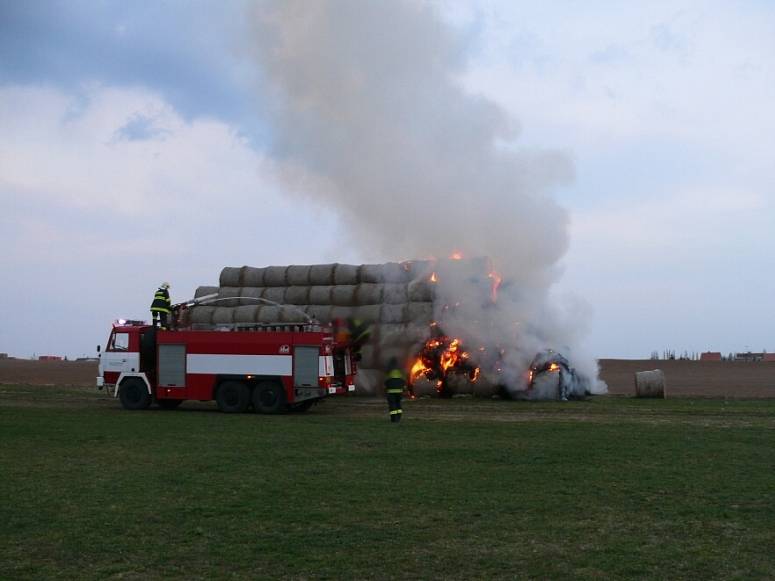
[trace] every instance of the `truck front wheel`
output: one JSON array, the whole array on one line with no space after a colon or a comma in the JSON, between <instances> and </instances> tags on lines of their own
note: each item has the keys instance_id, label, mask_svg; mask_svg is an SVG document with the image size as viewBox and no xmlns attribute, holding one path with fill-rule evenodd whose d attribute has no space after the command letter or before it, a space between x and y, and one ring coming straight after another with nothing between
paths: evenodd
<instances>
[{"instance_id":1,"label":"truck front wheel","mask_svg":"<svg viewBox=\"0 0 775 581\"><path fill-rule=\"evenodd\" d=\"M271 381L262 381L257 384L253 391L252 399L255 411L266 414L275 414L285 409L285 395L283 386L279 382Z\"/></svg>"},{"instance_id":2,"label":"truck front wheel","mask_svg":"<svg viewBox=\"0 0 775 581\"><path fill-rule=\"evenodd\" d=\"M250 393L246 385L237 381L227 381L220 384L216 394L216 403L221 411L227 413L241 413L246 411L250 402Z\"/></svg>"},{"instance_id":3,"label":"truck front wheel","mask_svg":"<svg viewBox=\"0 0 775 581\"><path fill-rule=\"evenodd\" d=\"M137 378L129 378L121 383L119 391L119 398L124 409L131 410L138 410L147 409L151 402L151 396L148 392L146 384L141 380Z\"/></svg>"}]
</instances>

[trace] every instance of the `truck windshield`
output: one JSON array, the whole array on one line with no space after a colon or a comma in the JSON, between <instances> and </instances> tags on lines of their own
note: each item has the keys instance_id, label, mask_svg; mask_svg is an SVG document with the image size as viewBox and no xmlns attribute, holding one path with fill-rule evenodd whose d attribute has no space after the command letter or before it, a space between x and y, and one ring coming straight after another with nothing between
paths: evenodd
<instances>
[{"instance_id":1,"label":"truck windshield","mask_svg":"<svg viewBox=\"0 0 775 581\"><path fill-rule=\"evenodd\" d=\"M124 351L128 350L129 344L129 334L125 332L115 332L112 336L109 343L108 348L109 351Z\"/></svg>"}]
</instances>

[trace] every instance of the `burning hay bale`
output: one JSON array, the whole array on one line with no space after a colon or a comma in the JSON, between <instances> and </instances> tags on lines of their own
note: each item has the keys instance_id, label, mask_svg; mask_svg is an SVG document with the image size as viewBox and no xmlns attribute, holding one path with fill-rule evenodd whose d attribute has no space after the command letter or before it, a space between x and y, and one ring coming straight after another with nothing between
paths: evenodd
<instances>
[{"instance_id":1,"label":"burning hay bale","mask_svg":"<svg viewBox=\"0 0 775 581\"><path fill-rule=\"evenodd\" d=\"M657 370L637 372L635 374L635 387L636 397L641 398L666 398L666 386L664 373L658 369Z\"/></svg>"},{"instance_id":2,"label":"burning hay bale","mask_svg":"<svg viewBox=\"0 0 775 581\"><path fill-rule=\"evenodd\" d=\"M349 265L339 264L254 267L226 267L220 272L220 287L204 286L197 289L196 297L215 297L190 308L188 323L197 328L259 323L301 323L312 319L324 325L355 319L371 326L370 341L362 348L356 387L359 393L374 394L381 392L383 372L391 356L405 361L412 394L430 393L448 397L457 394L474 394L479 396L506 395L506 386L512 390L510 396L529 399L561 399L584 391L581 378L563 357L554 357L552 368L531 367L528 378L529 357L517 373L511 360L508 374L504 373L504 359L519 350L513 345L501 345L488 333L500 324L496 301L501 280L487 258L430 260L383 264Z\"/></svg>"}]
</instances>

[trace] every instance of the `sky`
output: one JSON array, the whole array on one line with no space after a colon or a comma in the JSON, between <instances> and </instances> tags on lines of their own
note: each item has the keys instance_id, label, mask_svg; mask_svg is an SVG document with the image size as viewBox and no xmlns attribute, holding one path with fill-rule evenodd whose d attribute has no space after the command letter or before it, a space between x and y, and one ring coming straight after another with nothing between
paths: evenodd
<instances>
[{"instance_id":1,"label":"sky","mask_svg":"<svg viewBox=\"0 0 775 581\"><path fill-rule=\"evenodd\" d=\"M190 298L198 285L215 284L223 266L410 259L416 256L381 256L351 240L342 210L311 193L319 179L312 168L289 181L287 160L274 118L273 93L254 38L263 3L186 1L159 2L0 0L0 267L4 273L0 306L0 351L21 357L45 354L92 355L116 318L145 318L155 288L169 280L174 301ZM572 178L555 185L549 195L567 212L567 250L559 260L553 295L583 311L588 350L600 357L646 358L653 350L706 351L775 350L775 274L771 256L775 234L775 3L760 1L686 1L631 3L562 1L542 3L503 0L471 3L444 1L427 3L459 41L455 82L467 93L498 106L518 131L510 132L498 146L508 150L561 151L572 163ZM341 3L341 19L354 7Z\"/></svg>"}]
</instances>

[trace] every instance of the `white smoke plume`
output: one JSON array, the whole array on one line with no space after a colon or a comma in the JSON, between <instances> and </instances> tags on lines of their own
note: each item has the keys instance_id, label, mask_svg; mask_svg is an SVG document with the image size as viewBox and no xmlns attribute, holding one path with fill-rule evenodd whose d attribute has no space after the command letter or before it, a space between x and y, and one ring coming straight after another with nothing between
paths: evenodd
<instances>
[{"instance_id":1,"label":"white smoke plume","mask_svg":"<svg viewBox=\"0 0 775 581\"><path fill-rule=\"evenodd\" d=\"M465 35L444 23L435 5L423 1L329 0L279 0L257 4L251 12L253 51L263 73L264 90L271 94L269 115L275 152L299 173L315 178L305 182L308 193L339 212L348 231L344 236L368 258L383 260L442 257L459 250L466 256L489 256L505 281L498 307L477 312L482 305L474 300L461 312L461 331L471 336L471 320L483 325L474 335L487 335L489 343L508 346L506 372L515 377L523 373L536 351L549 346L575 350L578 339L573 316L561 321L547 302L548 291L558 274L557 263L568 247L568 213L551 198L553 191L573 178L573 167L566 153L534 150L518 147L518 124L493 102L465 91L458 80L467 65ZM595 361L572 362L596 378ZM458 297L464 289L443 287L439 287Z\"/></svg>"}]
</instances>

